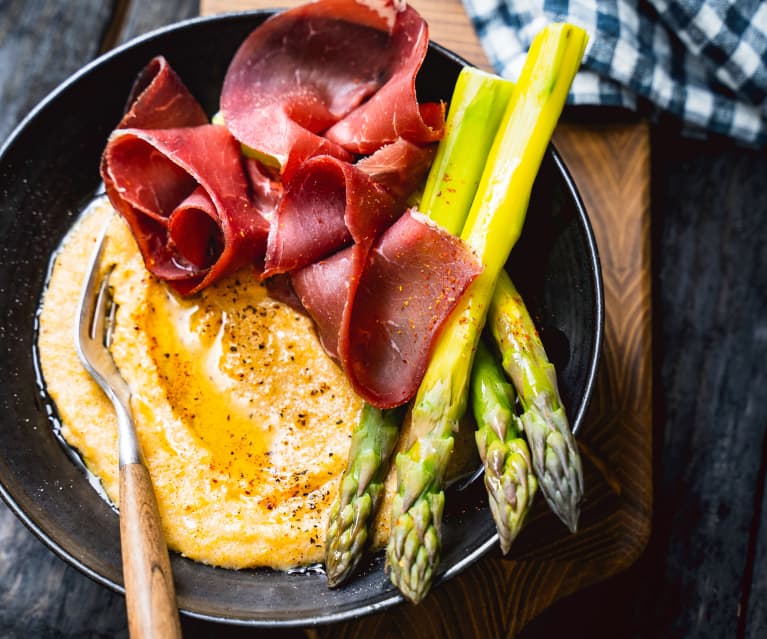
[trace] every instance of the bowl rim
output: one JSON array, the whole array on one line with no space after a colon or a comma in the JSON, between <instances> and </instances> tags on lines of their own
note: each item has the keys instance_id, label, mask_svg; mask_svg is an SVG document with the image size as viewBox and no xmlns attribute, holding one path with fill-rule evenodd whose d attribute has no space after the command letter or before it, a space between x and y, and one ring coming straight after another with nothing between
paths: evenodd
<instances>
[{"instance_id":1,"label":"bowl rim","mask_svg":"<svg viewBox=\"0 0 767 639\"><path fill-rule=\"evenodd\" d=\"M169 24L140 35L96 57L65 79L40 100L14 128L0 146L0 161L37 116L71 87L98 68L131 49L170 33L205 24L236 22L279 12L284 9L252 9L190 18ZM589 365L578 410L571 420L572 431L577 435L580 430L594 390L604 336L605 317L603 279L600 259L592 225L577 187L554 143L550 143L547 151L552 155L555 166L574 205L587 245L590 274L594 287L594 314L596 321L592 351L588 355ZM205 621L261 628L288 628L307 627L352 620L361 616L385 610L404 601L401 594L394 592L391 596L380 601L360 605L344 611L327 613L319 616L284 619L259 619L219 616L179 607L180 612L189 617ZM86 576L116 593L125 594L124 586L101 574L58 544L31 515L23 510L0 476L0 497L19 520L52 552ZM433 588L454 577L487 553L499 540L495 532L486 541L442 572L434 579ZM449 59L463 66L475 66L453 51L430 39L430 47ZM35 373L40 375L38 359L33 356Z\"/></svg>"}]
</instances>

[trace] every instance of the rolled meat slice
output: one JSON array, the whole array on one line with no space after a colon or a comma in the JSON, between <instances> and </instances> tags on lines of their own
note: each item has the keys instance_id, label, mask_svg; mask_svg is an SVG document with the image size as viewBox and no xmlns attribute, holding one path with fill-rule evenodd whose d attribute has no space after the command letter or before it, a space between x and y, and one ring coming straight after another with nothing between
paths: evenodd
<instances>
[{"instance_id":1,"label":"rolled meat slice","mask_svg":"<svg viewBox=\"0 0 767 639\"><path fill-rule=\"evenodd\" d=\"M128 97L126 112L116 128L134 128L157 129L195 126L208 123L208 118L204 110L163 56L155 56L139 74Z\"/></svg>"},{"instance_id":2,"label":"rolled meat slice","mask_svg":"<svg viewBox=\"0 0 767 639\"><path fill-rule=\"evenodd\" d=\"M109 200L130 226L148 270L154 275L168 282L182 294L194 293L243 265L262 260L265 250L270 216L277 199L270 180L252 163L244 168L239 144L224 127L211 125L204 110L165 59L159 56L152 59L139 74L130 94L126 112L108 141L101 160L101 173Z\"/></svg>"},{"instance_id":3,"label":"rolled meat slice","mask_svg":"<svg viewBox=\"0 0 767 639\"><path fill-rule=\"evenodd\" d=\"M242 166L239 145L225 128L213 124L187 128L147 130L141 129L119 129L113 133L104 153L102 175L110 201L130 225L148 269L152 274L167 281L182 294L195 293L223 276L249 263L258 262L263 256L269 224L267 216L252 202L250 188Z\"/></svg>"}]
</instances>

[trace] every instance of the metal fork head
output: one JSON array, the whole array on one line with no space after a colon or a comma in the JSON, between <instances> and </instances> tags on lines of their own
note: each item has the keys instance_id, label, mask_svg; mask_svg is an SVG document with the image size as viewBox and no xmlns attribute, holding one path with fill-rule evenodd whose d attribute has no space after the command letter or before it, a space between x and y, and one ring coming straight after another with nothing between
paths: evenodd
<instances>
[{"instance_id":1,"label":"metal fork head","mask_svg":"<svg viewBox=\"0 0 767 639\"><path fill-rule=\"evenodd\" d=\"M140 462L140 455L130 405L130 389L118 369L109 350L111 342L117 308L112 299L109 280L113 267L102 274L101 264L107 237L106 226L98 240L86 273L78 307L74 336L76 350L84 367L112 402L117 416L119 433L119 449L120 465Z\"/></svg>"}]
</instances>

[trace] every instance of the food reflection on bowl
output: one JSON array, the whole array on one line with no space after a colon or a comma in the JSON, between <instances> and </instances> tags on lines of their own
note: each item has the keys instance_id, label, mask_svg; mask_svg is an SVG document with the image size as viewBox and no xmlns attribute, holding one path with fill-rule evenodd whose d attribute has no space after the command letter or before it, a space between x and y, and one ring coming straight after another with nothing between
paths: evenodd
<instances>
[{"instance_id":1,"label":"food reflection on bowl","mask_svg":"<svg viewBox=\"0 0 767 639\"><path fill-rule=\"evenodd\" d=\"M6 449L0 464L3 494L17 514L55 551L101 582L119 589L121 577L116 515L92 489L82 471L73 464L51 431L46 402L36 387L32 351L36 305L45 281L48 260L80 209L98 187L98 163L105 139L118 119L136 73L153 55L164 54L210 114L215 112L223 74L239 42L267 15L255 13L196 20L152 34L109 54L68 81L26 120L3 149L0 178L9 195L2 204L4 261L2 293L7 312L3 327L7 352L2 371L9 382L3 396L6 417L1 426ZM580 424L592 388L601 334L602 310L598 260L586 214L558 155L548 153L536 184L526 227L508 265L535 318L540 320L543 337L560 374L560 389L576 430ZM329 591L322 575L296 575L267 570L226 571L173 556L173 567L181 607L192 614L213 619L262 625L303 625L349 618L401 601L382 571L382 557L378 554L348 588ZM442 579L453 576L495 544L495 530L480 488L471 487L448 501L453 504L446 516ZM462 64L455 56L432 44L418 80L419 95L423 100L447 99ZM13 282L23 282L28 293L20 295Z\"/></svg>"}]
</instances>

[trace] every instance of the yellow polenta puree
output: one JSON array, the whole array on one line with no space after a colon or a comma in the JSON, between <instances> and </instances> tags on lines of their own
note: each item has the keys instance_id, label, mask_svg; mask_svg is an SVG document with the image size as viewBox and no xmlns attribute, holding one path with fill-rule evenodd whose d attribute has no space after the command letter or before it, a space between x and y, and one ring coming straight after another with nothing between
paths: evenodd
<instances>
[{"instance_id":1,"label":"yellow polenta puree","mask_svg":"<svg viewBox=\"0 0 767 639\"><path fill-rule=\"evenodd\" d=\"M142 450L155 487L165 537L170 548L200 562L231 568L264 566L282 569L323 561L328 509L336 495L338 480L346 465L352 432L362 406L340 369L323 351L308 317L269 297L248 268L191 298L181 298L147 272L128 227L104 198L93 203L69 234L57 254L40 315L38 348L45 385L57 408L64 438L81 456L114 504L119 502L117 427L112 405L83 368L75 352L73 338L76 309L86 269L101 230L108 224L108 239L102 265L104 271L114 265L110 281L118 308L111 354L132 391L132 406ZM447 477L455 477L478 464L470 422L459 429ZM392 499L397 480L393 468L387 477L384 494L373 528L373 547L382 547L388 537ZM416 436L406 419L395 454L409 446Z\"/></svg>"},{"instance_id":2,"label":"yellow polenta puree","mask_svg":"<svg viewBox=\"0 0 767 639\"><path fill-rule=\"evenodd\" d=\"M110 280L118 307L112 354L132 391L132 405L142 449L155 489L168 546L192 559L224 567L268 566L282 568L322 561L327 510L335 495L337 478L346 464L351 432L362 404L338 368L323 351L308 318L270 297L247 269L190 298L181 298L148 274L127 226L103 199L92 206L65 241L56 258L40 317L39 350L44 380L61 417L63 436L80 454L114 503L118 502L117 432L112 406L82 368L74 350L73 337L75 310L85 271L100 229L111 219L104 266L115 265Z\"/></svg>"}]
</instances>

